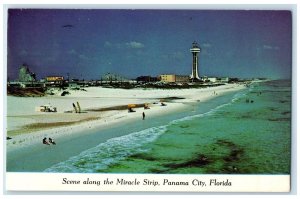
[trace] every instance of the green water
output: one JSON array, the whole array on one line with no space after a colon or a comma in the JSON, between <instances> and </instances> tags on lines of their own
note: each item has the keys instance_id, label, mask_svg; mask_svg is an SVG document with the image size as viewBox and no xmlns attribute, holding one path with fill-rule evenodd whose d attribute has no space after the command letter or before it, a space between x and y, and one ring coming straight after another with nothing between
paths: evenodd
<instances>
[{"instance_id":1,"label":"green water","mask_svg":"<svg viewBox=\"0 0 300 199\"><path fill-rule=\"evenodd\" d=\"M192 117L182 121L177 121L167 126L165 132L158 137L155 141L143 145L144 152L134 153L124 159L117 162L98 172L119 173L178 173L217 174L237 173L244 174L290 174L291 146L291 93L290 82L282 81L273 81L254 86L251 90L243 95L238 97L231 103L217 109L208 114Z\"/></svg>"},{"instance_id":2,"label":"green water","mask_svg":"<svg viewBox=\"0 0 300 199\"><path fill-rule=\"evenodd\" d=\"M250 88L237 93L215 99L208 102L200 103L193 108L194 112L181 113L156 120L147 120L148 126L140 129L127 126L125 135L109 139L64 161L52 166L45 170L45 172L99 173L163 173L170 174L174 173L185 174L290 174L291 160L291 81L270 81L261 83L252 84Z\"/></svg>"}]
</instances>

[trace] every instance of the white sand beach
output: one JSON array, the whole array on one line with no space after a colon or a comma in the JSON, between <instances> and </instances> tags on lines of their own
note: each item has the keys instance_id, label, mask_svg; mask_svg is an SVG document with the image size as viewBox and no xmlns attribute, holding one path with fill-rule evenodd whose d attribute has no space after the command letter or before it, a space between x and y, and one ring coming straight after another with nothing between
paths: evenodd
<instances>
[{"instance_id":1,"label":"white sand beach","mask_svg":"<svg viewBox=\"0 0 300 199\"><path fill-rule=\"evenodd\" d=\"M7 140L7 152L22 150L25 146L42 145L42 139L45 137L57 140L81 133L88 133L96 129L110 128L118 124L129 122L142 120L142 112L145 112L146 120L157 115L168 114L190 107L194 103L200 103L231 91L235 91L246 88L244 85L234 84L229 84L221 86L197 89L172 89L168 90L154 89L129 89L131 90L94 87L89 87L85 88L86 91L71 90L70 95L60 96L62 91L58 92L54 95L41 97L19 97L7 96L7 136L13 139ZM127 109L121 109L115 106L126 106L129 104L143 104L148 102L151 109L137 108L133 109L137 112L128 113ZM57 107L57 112L52 112L48 113L35 111L35 107L45 104L50 104ZM78 113L72 112L73 108L72 103L79 102L82 109L82 113ZM161 106L160 99L165 98L172 98L170 97L182 98L169 101L165 100L166 106ZM111 107L111 110L102 110L100 109Z\"/></svg>"},{"instance_id":2,"label":"white sand beach","mask_svg":"<svg viewBox=\"0 0 300 199\"><path fill-rule=\"evenodd\" d=\"M164 120L190 111L194 111L195 107L205 104L209 100L228 93L247 88L242 84L227 84L222 86L193 89L147 89L137 88L129 90L97 87L87 87L80 91L76 90L69 90L70 95L60 96L63 91L53 92L56 94L42 97L19 97L7 96L7 137L12 138L6 140L6 161L7 171L27 172L31 171L35 172L42 171L50 167L71 157L75 156L88 149L94 147L111 139L126 135L130 133L150 128L154 125L163 125ZM34 108L46 104L50 104L57 108L57 112L36 112ZM83 113L74 113L72 103L79 102ZM41 142L45 137L54 139L56 145L46 145ZM129 113L127 109L127 104L135 104L140 106L134 108L134 112ZM143 103L149 103L150 109L143 109ZM160 99L164 99L165 106L161 106ZM143 111L146 116L145 120L141 120Z\"/></svg>"}]
</instances>

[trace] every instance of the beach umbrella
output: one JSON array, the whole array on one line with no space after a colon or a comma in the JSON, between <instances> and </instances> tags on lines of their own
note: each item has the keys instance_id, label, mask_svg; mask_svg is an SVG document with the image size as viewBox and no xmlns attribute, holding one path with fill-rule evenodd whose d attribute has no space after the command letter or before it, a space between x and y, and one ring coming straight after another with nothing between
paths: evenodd
<instances>
[{"instance_id":1,"label":"beach umbrella","mask_svg":"<svg viewBox=\"0 0 300 199\"><path fill-rule=\"evenodd\" d=\"M128 108L133 108L137 106L134 104L128 104Z\"/></svg>"}]
</instances>

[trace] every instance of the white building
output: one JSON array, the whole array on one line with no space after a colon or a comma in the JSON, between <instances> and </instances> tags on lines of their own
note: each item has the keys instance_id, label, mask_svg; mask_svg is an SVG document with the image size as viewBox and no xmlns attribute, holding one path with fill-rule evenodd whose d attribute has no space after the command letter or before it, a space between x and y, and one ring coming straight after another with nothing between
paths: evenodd
<instances>
[{"instance_id":1,"label":"white building","mask_svg":"<svg viewBox=\"0 0 300 199\"><path fill-rule=\"evenodd\" d=\"M229 81L229 77L223 77L219 79L221 80L220 81L223 83L228 83Z\"/></svg>"},{"instance_id":2,"label":"white building","mask_svg":"<svg viewBox=\"0 0 300 199\"><path fill-rule=\"evenodd\" d=\"M206 79L213 83L217 82L217 77L209 77Z\"/></svg>"}]
</instances>

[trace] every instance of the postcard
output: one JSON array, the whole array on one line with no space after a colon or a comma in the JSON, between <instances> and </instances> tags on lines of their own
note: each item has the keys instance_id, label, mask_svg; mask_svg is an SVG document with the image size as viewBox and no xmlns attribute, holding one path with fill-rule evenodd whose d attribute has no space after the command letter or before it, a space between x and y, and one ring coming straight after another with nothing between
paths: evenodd
<instances>
[{"instance_id":1,"label":"postcard","mask_svg":"<svg viewBox=\"0 0 300 199\"><path fill-rule=\"evenodd\" d=\"M238 10L212 9L145 9L69 8L52 8L8 7L7 11L7 86L5 123L7 128L5 141L6 161L5 187L8 192L15 193L22 191L82 191L105 192L289 192L291 187L292 137L291 119L292 89L292 11L285 9L242 9Z\"/></svg>"}]
</instances>

